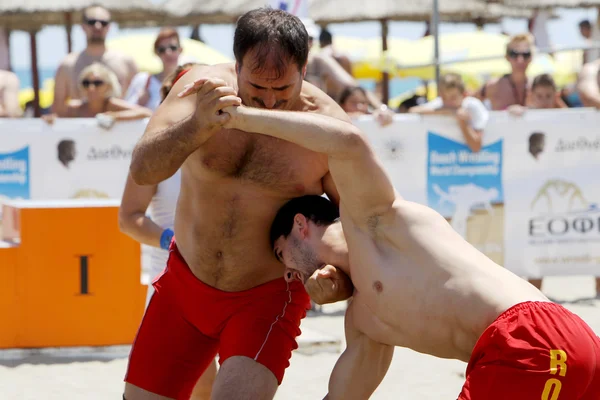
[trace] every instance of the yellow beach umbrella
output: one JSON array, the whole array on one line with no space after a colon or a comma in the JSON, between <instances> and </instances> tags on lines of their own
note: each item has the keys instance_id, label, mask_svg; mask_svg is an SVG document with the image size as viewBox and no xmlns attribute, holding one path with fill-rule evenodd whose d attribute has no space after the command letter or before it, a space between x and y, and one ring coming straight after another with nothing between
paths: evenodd
<instances>
[{"instance_id":1,"label":"yellow beach umbrella","mask_svg":"<svg viewBox=\"0 0 600 400\"><path fill-rule=\"evenodd\" d=\"M159 73L162 69L162 65L159 58L155 55L153 46L157 35L152 34L134 35L125 36L113 39L107 41L107 48L120 51L129 55L134 58L139 70L152 73ZM198 63L214 64L230 62L233 60L201 42L186 38L180 39L183 50L181 58L191 59Z\"/></svg>"},{"instance_id":2,"label":"yellow beach umbrella","mask_svg":"<svg viewBox=\"0 0 600 400\"><path fill-rule=\"evenodd\" d=\"M39 92L40 100L40 105L42 108L46 108L50 107L53 103L54 87L54 79L48 79L44 81L44 82L42 87ZM34 92L32 88L26 88L19 91L18 95L18 99L20 106L24 109L27 102L34 100Z\"/></svg>"},{"instance_id":3,"label":"yellow beach umbrella","mask_svg":"<svg viewBox=\"0 0 600 400\"><path fill-rule=\"evenodd\" d=\"M454 63L442 66L442 72L456 72L461 74L467 83L476 84L479 79L502 75L510 72L510 65L504 57L509 37L505 35L488 33L480 31L468 32L444 34L440 36L440 54L441 62L450 62L463 59L467 61ZM558 81L570 79L574 72L568 68L567 63L559 64L552 57L546 54L535 54L528 71L529 75L533 76L543 73L552 74ZM401 65L429 64L433 62L433 54L434 48L433 37L429 36L412 43L413 49L401 58L401 54L393 53L394 58L399 60ZM400 76L415 76L424 79L435 79L435 69L432 65L427 67L405 68L400 71ZM468 61L474 59L495 56L499 58L483 61Z\"/></svg>"},{"instance_id":4,"label":"yellow beach umbrella","mask_svg":"<svg viewBox=\"0 0 600 400\"><path fill-rule=\"evenodd\" d=\"M390 39L388 42L388 51L385 55L382 50L381 38L370 38L366 39L335 36L333 46L337 51L348 56L352 62L353 66L353 74L356 79L381 79L382 72L387 71L392 77L398 75L397 60L392 55L392 50L399 54L408 49L412 42L404 39Z\"/></svg>"}]
</instances>

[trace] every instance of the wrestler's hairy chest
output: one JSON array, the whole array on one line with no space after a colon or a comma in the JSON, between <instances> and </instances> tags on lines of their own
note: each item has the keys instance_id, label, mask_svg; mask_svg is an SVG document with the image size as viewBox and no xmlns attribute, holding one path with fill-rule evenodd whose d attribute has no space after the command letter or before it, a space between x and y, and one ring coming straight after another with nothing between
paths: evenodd
<instances>
[{"instance_id":1,"label":"wrestler's hairy chest","mask_svg":"<svg viewBox=\"0 0 600 400\"><path fill-rule=\"evenodd\" d=\"M235 130L222 130L209 139L192 157L203 175L218 178L229 178L241 181L242 183L255 184L268 188L272 188L293 185L311 185L322 178L327 171L327 163L325 157L285 141L267 136Z\"/></svg>"}]
</instances>

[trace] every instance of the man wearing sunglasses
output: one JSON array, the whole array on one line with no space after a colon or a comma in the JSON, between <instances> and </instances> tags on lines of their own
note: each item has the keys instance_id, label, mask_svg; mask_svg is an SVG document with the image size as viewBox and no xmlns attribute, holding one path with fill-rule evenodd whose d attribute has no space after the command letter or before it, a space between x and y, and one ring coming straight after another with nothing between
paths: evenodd
<instances>
[{"instance_id":1,"label":"man wearing sunglasses","mask_svg":"<svg viewBox=\"0 0 600 400\"><path fill-rule=\"evenodd\" d=\"M77 80L82 70L95 62L103 63L116 74L121 85L123 94L125 93L137 71L137 67L134 61L130 56L111 50L106 49L105 40L111 23L111 14L106 8L99 6L90 6L82 12L82 27L87 37L87 48L81 52L73 52L66 56L60 64L55 77L54 102L52 108L54 113L59 117L67 116L67 104L69 100L81 99L82 95Z\"/></svg>"},{"instance_id":2,"label":"man wearing sunglasses","mask_svg":"<svg viewBox=\"0 0 600 400\"><path fill-rule=\"evenodd\" d=\"M520 34L512 37L507 45L506 58L511 66L511 73L505 75L500 78L491 80L484 85L479 94L481 100L489 99L492 110L505 110L512 105L518 105L525 106L529 88L526 72L528 67L531 62L533 54L533 40L530 34Z\"/></svg>"}]
</instances>

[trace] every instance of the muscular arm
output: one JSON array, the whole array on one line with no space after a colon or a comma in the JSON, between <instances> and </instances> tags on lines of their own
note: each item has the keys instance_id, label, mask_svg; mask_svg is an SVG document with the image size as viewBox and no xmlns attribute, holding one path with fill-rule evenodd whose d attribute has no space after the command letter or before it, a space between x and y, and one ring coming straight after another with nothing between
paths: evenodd
<instances>
[{"instance_id":1,"label":"muscular arm","mask_svg":"<svg viewBox=\"0 0 600 400\"><path fill-rule=\"evenodd\" d=\"M157 186L141 186L136 184L130 176L128 176L126 185L118 215L120 231L141 243L156 247L160 247L160 240L163 229L146 216L146 212L157 189Z\"/></svg>"},{"instance_id":2,"label":"muscular arm","mask_svg":"<svg viewBox=\"0 0 600 400\"><path fill-rule=\"evenodd\" d=\"M393 356L394 347L374 341L355 327L352 314L353 307L351 303L346 312L345 327L347 347L338 360L332 372L329 383L329 392L325 399L330 400L359 400L368 399L380 384L387 372Z\"/></svg>"},{"instance_id":3,"label":"muscular arm","mask_svg":"<svg viewBox=\"0 0 600 400\"><path fill-rule=\"evenodd\" d=\"M580 95L582 101L585 106L600 108L600 89L598 79L599 68L598 64L592 63L591 64L587 64L582 68L577 85L577 89Z\"/></svg>"},{"instance_id":4,"label":"muscular arm","mask_svg":"<svg viewBox=\"0 0 600 400\"><path fill-rule=\"evenodd\" d=\"M205 83L206 91L203 86L194 96L179 97L178 93L187 85L207 76L214 76L219 77L217 67L207 67L201 66L191 70L182 77L175 85L165 100L154 113L147 126L144 134L134 149L130 169L131 175L135 182L142 185L147 184L156 184L172 176L181 166L188 157L210 138L220 121L224 122L223 115L217 115L211 110L216 110L222 100L227 98L213 97L222 93L217 90L224 89L211 82ZM208 102L196 101L202 97ZM200 117L198 113L203 113Z\"/></svg>"},{"instance_id":5,"label":"muscular arm","mask_svg":"<svg viewBox=\"0 0 600 400\"><path fill-rule=\"evenodd\" d=\"M3 91L3 97L0 101L0 117L4 117L13 118L22 116L22 111L19 105L18 97L19 85L19 80L16 75L11 73L7 73L6 78L6 82L5 87Z\"/></svg>"},{"instance_id":6,"label":"muscular arm","mask_svg":"<svg viewBox=\"0 0 600 400\"><path fill-rule=\"evenodd\" d=\"M322 115L311 113L276 111L242 108L232 110L235 115L231 123L238 129L268 135L292 142L313 151L328 154L330 171L340 196L342 203L360 225L364 226L368 219L388 211L397 197L390 180L364 137L357 127L350 123Z\"/></svg>"}]
</instances>

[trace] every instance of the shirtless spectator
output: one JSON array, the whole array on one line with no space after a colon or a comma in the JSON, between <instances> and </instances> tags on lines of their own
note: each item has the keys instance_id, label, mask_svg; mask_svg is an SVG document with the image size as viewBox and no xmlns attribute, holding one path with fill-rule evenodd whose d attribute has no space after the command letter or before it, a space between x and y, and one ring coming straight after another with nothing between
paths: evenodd
<instances>
[{"instance_id":1,"label":"shirtless spectator","mask_svg":"<svg viewBox=\"0 0 600 400\"><path fill-rule=\"evenodd\" d=\"M348 74L352 75L352 64L349 58L345 55L339 53L334 49L333 44L333 37L330 31L326 29L322 29L319 36L320 53L333 57L344 69Z\"/></svg>"},{"instance_id":2,"label":"shirtless spectator","mask_svg":"<svg viewBox=\"0 0 600 400\"><path fill-rule=\"evenodd\" d=\"M128 400L166 398L188 398L196 382L218 352L220 365L212 390L212 400L272 399L282 380L298 336L300 323L310 305L308 296L301 282L288 283L283 278L283 267L276 259L269 244L269 227L278 209L291 198L306 194L324 194L337 203L338 197L329 175L327 157L286 142L223 127L229 118L221 109L233 105L324 114L349 122L348 116L332 99L309 83L303 82L308 54L308 35L300 19L284 11L262 8L245 13L238 20L234 36L234 52L236 63L194 67L179 79L149 122L146 131L134 149L130 171L132 179L139 185L155 185L181 170L181 189L175 214L174 239L165 271L154 282L154 291L130 354L124 397ZM328 278L322 282L330 291L330 299L346 299L352 294L348 279L334 283Z\"/></svg>"},{"instance_id":3,"label":"shirtless spectator","mask_svg":"<svg viewBox=\"0 0 600 400\"><path fill-rule=\"evenodd\" d=\"M18 99L19 85L19 80L17 75L10 71L0 70L0 118L14 118L22 116L23 113L20 107Z\"/></svg>"},{"instance_id":4,"label":"shirtless spectator","mask_svg":"<svg viewBox=\"0 0 600 400\"><path fill-rule=\"evenodd\" d=\"M82 27L87 37L87 46L84 51L71 53L65 57L59 66L55 79L54 99L52 111L60 117L66 116L68 101L82 98L83 94L78 83L78 77L84 68L96 62L104 64L116 74L122 89L122 94L126 92L133 78L138 71L134 61L130 56L106 49L105 40L111 20L110 12L102 6L90 6L83 11L83 17Z\"/></svg>"},{"instance_id":5,"label":"shirtless spectator","mask_svg":"<svg viewBox=\"0 0 600 400\"><path fill-rule=\"evenodd\" d=\"M338 267L351 277L355 291L345 317L346 347L332 371L327 400L361 400L369 398L387 373L395 346L406 347L425 354L467 362L466 379L458 400L503 400L558 399L597 400L600 396L600 339L583 320L560 305L551 302L536 288L488 258L460 236L440 214L428 207L405 200L395 191L390 179L361 132L350 124L321 115L251 109L242 106L223 109L231 116L226 127L259 133L288 141L329 156L330 172L338 188L341 200L339 209L321 196L304 196L291 200L280 209L272 224L270 238L274 253L286 267L288 282L303 281L311 294L318 295L321 286L313 281L330 274L331 266Z\"/></svg>"},{"instance_id":6,"label":"shirtless spectator","mask_svg":"<svg viewBox=\"0 0 600 400\"><path fill-rule=\"evenodd\" d=\"M599 44L593 42L600 40L600 33L596 27L588 20L582 20L579 24L579 28L581 36L583 37L587 45L594 47L595 46L599 46ZM591 48L584 51L583 56L583 64L590 63L600 58L600 49L596 48Z\"/></svg>"},{"instance_id":7,"label":"shirtless spectator","mask_svg":"<svg viewBox=\"0 0 600 400\"><path fill-rule=\"evenodd\" d=\"M456 116L457 122L467 145L473 152L477 152L481 150L483 133L489 119L489 112L481 101L474 97L466 96L466 92L464 83L460 75L453 73L449 73L441 76L439 90L440 96L432 101L423 105L414 107L409 110L410 113L427 114L448 114Z\"/></svg>"},{"instance_id":8,"label":"shirtless spectator","mask_svg":"<svg viewBox=\"0 0 600 400\"><path fill-rule=\"evenodd\" d=\"M600 59L584 65L579 75L577 87L581 101L585 107L594 107L600 110Z\"/></svg>"},{"instance_id":9,"label":"shirtless spectator","mask_svg":"<svg viewBox=\"0 0 600 400\"><path fill-rule=\"evenodd\" d=\"M530 34L519 34L511 38L507 45L506 58L510 64L512 72L501 77L490 81L483 86L479 93L479 97L482 101L486 99L490 101L492 110L505 110L512 105L518 105L525 106L528 93L528 81L526 73L533 56L533 40Z\"/></svg>"}]
</instances>

